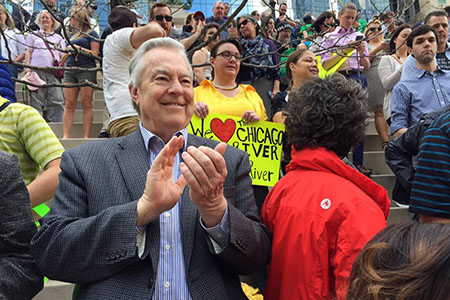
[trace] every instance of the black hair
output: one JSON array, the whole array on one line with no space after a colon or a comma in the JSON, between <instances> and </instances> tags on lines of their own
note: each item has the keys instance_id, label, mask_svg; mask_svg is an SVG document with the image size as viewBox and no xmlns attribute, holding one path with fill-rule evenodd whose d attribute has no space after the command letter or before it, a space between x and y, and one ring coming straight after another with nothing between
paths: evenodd
<instances>
[{"instance_id":1,"label":"black hair","mask_svg":"<svg viewBox=\"0 0 450 300\"><path fill-rule=\"evenodd\" d=\"M323 147L336 153L339 157L343 157L347 155L351 148L363 140L365 135L365 121L367 117L366 107L367 99L367 94L359 83L353 80L347 80L342 74L335 74L325 79L314 79L303 84L300 88L296 88L291 91L288 104L287 117L285 121L286 131L288 142L294 146L297 150L310 147Z\"/></svg>"},{"instance_id":2,"label":"black hair","mask_svg":"<svg viewBox=\"0 0 450 300\"><path fill-rule=\"evenodd\" d=\"M320 27L320 25L323 25L327 19L332 18L335 20L336 20L336 18L334 14L328 11L324 11L326 12L321 13L317 19L315 20L311 26L311 28L313 28L316 33L321 33L322 31Z\"/></svg>"},{"instance_id":3,"label":"black hair","mask_svg":"<svg viewBox=\"0 0 450 300\"><path fill-rule=\"evenodd\" d=\"M205 36L208 30L212 28L216 28L218 31L219 27L219 24L214 22L210 22L212 23L205 24L202 29L201 32L200 37L203 41L203 39Z\"/></svg>"},{"instance_id":4,"label":"black hair","mask_svg":"<svg viewBox=\"0 0 450 300\"><path fill-rule=\"evenodd\" d=\"M227 38L229 39L219 40L216 44L212 49L210 53L210 56L214 58L217 56L217 53L220 46L227 43L231 43L231 44L235 45L241 55L242 55L243 50L241 44L239 40L235 38Z\"/></svg>"},{"instance_id":5,"label":"black hair","mask_svg":"<svg viewBox=\"0 0 450 300\"><path fill-rule=\"evenodd\" d=\"M436 32L433 28L428 25L421 25L413 29L413 30L409 35L406 42L407 42L407 46L410 48L412 48L414 38L425 34L431 31L432 32L434 33L436 40L436 44L438 41L438 36Z\"/></svg>"},{"instance_id":6,"label":"black hair","mask_svg":"<svg viewBox=\"0 0 450 300\"><path fill-rule=\"evenodd\" d=\"M444 10L434 10L436 11L431 11L431 12L427 14L424 20L424 24L428 24L431 18L434 17L444 17L448 18L448 15L446 11Z\"/></svg>"},{"instance_id":7,"label":"black hair","mask_svg":"<svg viewBox=\"0 0 450 300\"><path fill-rule=\"evenodd\" d=\"M407 28L412 29L412 26L409 24L403 24L396 28L391 37L391 39L389 43L389 50L390 54L392 54L396 52L396 48L395 41L402 31Z\"/></svg>"}]
</instances>

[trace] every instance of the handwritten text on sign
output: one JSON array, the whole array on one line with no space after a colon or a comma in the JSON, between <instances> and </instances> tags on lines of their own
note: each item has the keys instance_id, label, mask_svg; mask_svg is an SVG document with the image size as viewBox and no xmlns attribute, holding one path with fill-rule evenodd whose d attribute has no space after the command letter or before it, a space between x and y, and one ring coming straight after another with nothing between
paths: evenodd
<instances>
[{"instance_id":1,"label":"handwritten text on sign","mask_svg":"<svg viewBox=\"0 0 450 300\"><path fill-rule=\"evenodd\" d=\"M224 142L248 153L251 166L250 177L251 175L253 185L272 186L279 180L279 171L284 131L284 125L276 123L259 121L258 122L246 123L238 117L227 116L214 114L209 114L204 120L194 115L189 126L189 133L206 138Z\"/></svg>"}]
</instances>

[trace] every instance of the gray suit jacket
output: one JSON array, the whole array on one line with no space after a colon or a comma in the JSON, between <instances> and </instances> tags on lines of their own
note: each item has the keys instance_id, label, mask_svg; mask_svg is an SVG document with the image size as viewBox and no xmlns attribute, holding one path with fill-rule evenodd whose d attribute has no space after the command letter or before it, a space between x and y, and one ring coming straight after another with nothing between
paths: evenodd
<instances>
[{"instance_id":1,"label":"gray suit jacket","mask_svg":"<svg viewBox=\"0 0 450 300\"><path fill-rule=\"evenodd\" d=\"M144 255L141 259L137 256L136 239L136 205L144 190L149 161L139 129L127 137L89 143L65 152L62 156L60 182L49 215L41 220L42 227L32 240L31 251L43 273L50 278L79 284L76 299L128 299L152 299L159 257L159 220L154 220L147 228ZM215 254L209 239L200 224L198 211L189 198L188 187L184 190L180 209L184 258L188 288L193 299L247 299L241 290L238 274L249 274L266 265L270 254L270 237L267 228L259 221L249 175L250 168L247 154L229 146L224 156L227 164L228 175L224 184L224 193L229 204L230 230L229 244L219 255ZM214 147L217 142L189 135L188 145Z\"/></svg>"},{"instance_id":2,"label":"gray suit jacket","mask_svg":"<svg viewBox=\"0 0 450 300\"><path fill-rule=\"evenodd\" d=\"M37 230L32 217L30 201L27 189L23 181L17 157L11 153L0 152L0 300L23 300L30 299L42 289L43 285L43 278L38 269L29 252L29 244L33 235Z\"/></svg>"}]
</instances>

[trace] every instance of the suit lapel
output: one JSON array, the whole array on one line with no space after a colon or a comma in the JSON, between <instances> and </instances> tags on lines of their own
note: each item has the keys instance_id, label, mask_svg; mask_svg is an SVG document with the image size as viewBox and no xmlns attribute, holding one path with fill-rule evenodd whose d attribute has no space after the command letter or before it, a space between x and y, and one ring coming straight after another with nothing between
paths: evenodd
<instances>
[{"instance_id":1,"label":"suit lapel","mask_svg":"<svg viewBox=\"0 0 450 300\"><path fill-rule=\"evenodd\" d=\"M196 225L199 219L199 215L196 207L191 201L189 197L189 189L187 186L183 191L180 210L181 216L181 225L183 250L185 262L186 271L188 272L188 270L190 259L194 245ZM193 146L198 147L204 145L203 140L189 134L187 146Z\"/></svg>"},{"instance_id":2,"label":"suit lapel","mask_svg":"<svg viewBox=\"0 0 450 300\"><path fill-rule=\"evenodd\" d=\"M140 130L138 129L128 136L121 140L119 144L122 149L116 152L116 159L121 170L123 179L127 188L131 201L138 200L142 195L145 188L147 173L150 167L149 164L149 156L146 150ZM147 227L146 238L153 241L147 245L149 245L149 254L151 261L155 279L158 268L160 240L160 233L159 218L155 218Z\"/></svg>"}]
</instances>

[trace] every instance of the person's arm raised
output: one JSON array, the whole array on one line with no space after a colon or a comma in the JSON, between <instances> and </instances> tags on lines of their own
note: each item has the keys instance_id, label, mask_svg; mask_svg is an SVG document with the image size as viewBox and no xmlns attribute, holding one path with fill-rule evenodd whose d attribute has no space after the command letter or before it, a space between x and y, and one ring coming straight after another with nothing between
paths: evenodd
<instances>
[{"instance_id":1,"label":"person's arm raised","mask_svg":"<svg viewBox=\"0 0 450 300\"><path fill-rule=\"evenodd\" d=\"M164 29L157 23L155 22L151 22L146 25L141 27L136 28L132 33L130 38L130 42L133 48L136 49L140 47L144 42L152 38L163 37L165 37L165 33Z\"/></svg>"}]
</instances>

